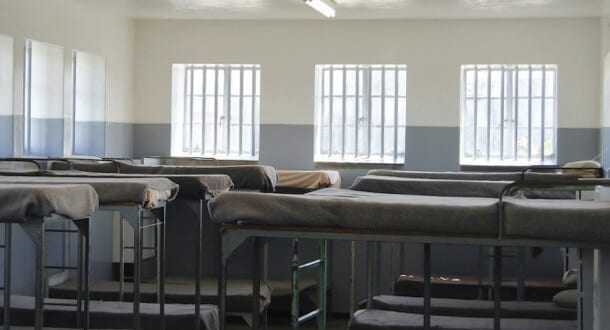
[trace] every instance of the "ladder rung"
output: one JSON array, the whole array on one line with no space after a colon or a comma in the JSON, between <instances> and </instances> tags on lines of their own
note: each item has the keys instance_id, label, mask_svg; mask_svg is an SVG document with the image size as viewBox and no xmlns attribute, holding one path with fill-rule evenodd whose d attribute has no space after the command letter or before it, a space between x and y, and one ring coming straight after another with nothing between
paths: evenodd
<instances>
[{"instance_id":1,"label":"ladder rung","mask_svg":"<svg viewBox=\"0 0 610 330\"><path fill-rule=\"evenodd\" d=\"M45 232L65 233L77 233L80 231L76 230L71 230L53 229L46 229Z\"/></svg>"},{"instance_id":2,"label":"ladder rung","mask_svg":"<svg viewBox=\"0 0 610 330\"><path fill-rule=\"evenodd\" d=\"M302 323L314 318L320 314L320 309L317 309L313 311L299 317L298 320L299 323Z\"/></svg>"},{"instance_id":3,"label":"ladder rung","mask_svg":"<svg viewBox=\"0 0 610 330\"><path fill-rule=\"evenodd\" d=\"M44 266L45 269L61 269L74 270L78 270L78 267L68 266L56 266L50 265L52 266Z\"/></svg>"},{"instance_id":4,"label":"ladder rung","mask_svg":"<svg viewBox=\"0 0 610 330\"><path fill-rule=\"evenodd\" d=\"M304 270L306 269L315 267L320 265L323 262L319 259L318 259L305 264L299 265L298 269L300 270Z\"/></svg>"},{"instance_id":5,"label":"ladder rung","mask_svg":"<svg viewBox=\"0 0 610 330\"><path fill-rule=\"evenodd\" d=\"M140 229L145 229L150 227L154 227L162 225L164 223L159 222L157 223L156 223L148 225L141 226Z\"/></svg>"}]
</instances>

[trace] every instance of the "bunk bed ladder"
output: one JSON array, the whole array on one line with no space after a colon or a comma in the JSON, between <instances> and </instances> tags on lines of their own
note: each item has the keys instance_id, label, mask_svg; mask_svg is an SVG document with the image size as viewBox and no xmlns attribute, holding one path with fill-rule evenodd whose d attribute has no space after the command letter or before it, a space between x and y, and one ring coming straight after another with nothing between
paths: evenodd
<instances>
[{"instance_id":1,"label":"bunk bed ladder","mask_svg":"<svg viewBox=\"0 0 610 330\"><path fill-rule=\"evenodd\" d=\"M322 240L318 242L319 255L319 259L304 264L300 264L299 258L298 239L293 240L292 275L292 294L291 317L292 330L299 329L300 324L317 317L317 323L318 329L326 329L326 323L327 305L326 300L327 278L327 268L328 270L327 256L328 240ZM317 309L300 316L299 291L299 276L301 272L313 268L318 268L318 290Z\"/></svg>"}]
</instances>

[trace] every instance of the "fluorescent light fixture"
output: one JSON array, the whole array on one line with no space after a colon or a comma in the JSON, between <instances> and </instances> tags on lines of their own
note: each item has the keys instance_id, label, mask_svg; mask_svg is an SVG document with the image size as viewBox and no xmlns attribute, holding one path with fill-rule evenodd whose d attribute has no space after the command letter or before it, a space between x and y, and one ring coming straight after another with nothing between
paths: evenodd
<instances>
[{"instance_id":1,"label":"fluorescent light fixture","mask_svg":"<svg viewBox=\"0 0 610 330\"><path fill-rule=\"evenodd\" d=\"M334 7L335 3L333 1L329 0L303 0L306 4L310 6L322 14L327 17L335 17L335 11Z\"/></svg>"}]
</instances>

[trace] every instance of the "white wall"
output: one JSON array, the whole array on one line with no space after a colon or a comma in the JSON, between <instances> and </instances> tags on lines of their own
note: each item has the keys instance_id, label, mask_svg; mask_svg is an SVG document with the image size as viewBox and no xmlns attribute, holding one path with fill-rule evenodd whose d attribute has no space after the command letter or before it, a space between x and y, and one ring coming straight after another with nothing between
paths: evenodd
<instances>
[{"instance_id":1,"label":"white wall","mask_svg":"<svg viewBox=\"0 0 610 330\"><path fill-rule=\"evenodd\" d=\"M25 38L33 39L50 43L64 47L65 53L69 58L72 49L78 49L105 57L107 65L107 120L111 122L127 123L132 122L133 90L133 57L134 29L132 20L83 7L72 1L64 0L0 0L0 34L11 36L15 39L15 108L19 110L22 105L23 47Z\"/></svg>"},{"instance_id":2,"label":"white wall","mask_svg":"<svg viewBox=\"0 0 610 330\"><path fill-rule=\"evenodd\" d=\"M136 123L170 123L171 63L256 63L262 65L261 84L262 89L261 120L262 124L313 124L313 93L314 65L325 63L399 63L408 65L408 126L459 126L459 69L461 64L482 63L542 63L559 65L559 126L565 128L598 128L600 120L600 20L595 18L585 19L462 20L360 21L172 21L136 20L135 78L136 82L135 119Z\"/></svg>"}]
</instances>

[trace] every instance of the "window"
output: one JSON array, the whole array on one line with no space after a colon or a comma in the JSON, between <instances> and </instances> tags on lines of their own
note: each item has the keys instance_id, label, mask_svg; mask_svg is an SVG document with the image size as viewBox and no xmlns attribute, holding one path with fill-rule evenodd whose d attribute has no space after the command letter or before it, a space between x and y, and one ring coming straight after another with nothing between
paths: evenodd
<instances>
[{"instance_id":1,"label":"window","mask_svg":"<svg viewBox=\"0 0 610 330\"><path fill-rule=\"evenodd\" d=\"M404 163L406 118L406 90L407 76L406 65L316 65L315 128L315 161L320 162L385 163Z\"/></svg>"},{"instance_id":2,"label":"window","mask_svg":"<svg viewBox=\"0 0 610 330\"><path fill-rule=\"evenodd\" d=\"M105 156L105 114L106 96L105 92L106 74L106 70L105 58L92 54L76 50L72 52L73 86L72 143L72 154L79 155L84 155Z\"/></svg>"},{"instance_id":3,"label":"window","mask_svg":"<svg viewBox=\"0 0 610 330\"><path fill-rule=\"evenodd\" d=\"M13 155L13 70L13 40L11 37L0 35L0 140L3 141L0 145L0 157L5 157Z\"/></svg>"},{"instance_id":4,"label":"window","mask_svg":"<svg viewBox=\"0 0 610 330\"><path fill-rule=\"evenodd\" d=\"M238 65L212 64L174 64L172 68L172 143L171 152L173 156L204 156L227 159L258 160L259 148L260 80L260 65L242 64Z\"/></svg>"},{"instance_id":5,"label":"window","mask_svg":"<svg viewBox=\"0 0 610 330\"><path fill-rule=\"evenodd\" d=\"M556 117L557 95L557 65L463 65L461 72L462 87L461 108L461 164L478 165L507 165L552 164L556 163Z\"/></svg>"},{"instance_id":6,"label":"window","mask_svg":"<svg viewBox=\"0 0 610 330\"><path fill-rule=\"evenodd\" d=\"M25 67L24 114L24 154L40 156L63 156L64 127L63 123L64 67L63 48L58 46L32 40L26 40Z\"/></svg>"}]
</instances>

